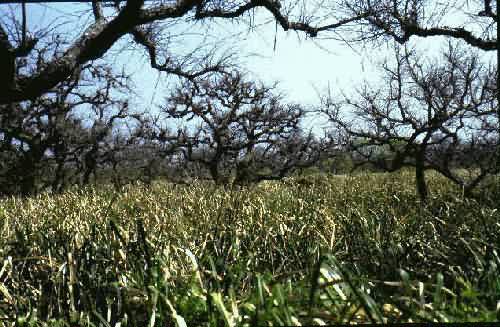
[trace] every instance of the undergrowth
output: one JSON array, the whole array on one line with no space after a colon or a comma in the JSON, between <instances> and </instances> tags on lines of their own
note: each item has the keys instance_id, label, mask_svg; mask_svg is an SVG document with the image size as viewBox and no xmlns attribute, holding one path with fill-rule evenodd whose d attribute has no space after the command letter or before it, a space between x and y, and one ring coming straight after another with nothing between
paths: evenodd
<instances>
[{"instance_id":1,"label":"undergrowth","mask_svg":"<svg viewBox=\"0 0 500 327\"><path fill-rule=\"evenodd\" d=\"M280 182L265 182L251 188L225 189L201 182L190 185L177 185L159 182L151 186L131 185L118 192L104 187L72 190L60 195L41 195L28 199L8 198L0 201L0 326L136 326L195 325L218 326L301 325L357 322L498 321L500 313L500 218L497 183L493 182L473 199L464 198L460 191L436 175L429 182L433 195L426 204L420 203L414 191L413 178L406 173L349 176L315 176L304 178L290 178Z\"/></svg>"}]
</instances>

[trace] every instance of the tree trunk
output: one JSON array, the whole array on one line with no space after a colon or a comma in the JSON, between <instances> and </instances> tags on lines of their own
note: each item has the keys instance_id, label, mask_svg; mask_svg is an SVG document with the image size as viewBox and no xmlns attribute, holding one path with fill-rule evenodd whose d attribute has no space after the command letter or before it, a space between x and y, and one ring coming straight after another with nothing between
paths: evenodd
<instances>
[{"instance_id":1,"label":"tree trunk","mask_svg":"<svg viewBox=\"0 0 500 327\"><path fill-rule=\"evenodd\" d=\"M211 162L209 166L209 171L212 178L216 185L220 185L221 184L221 180L219 174L218 167L218 163L216 162Z\"/></svg>"},{"instance_id":2,"label":"tree trunk","mask_svg":"<svg viewBox=\"0 0 500 327\"><path fill-rule=\"evenodd\" d=\"M39 144L34 143L29 145L31 149L24 154L19 163L19 167L17 171L20 177L19 184L21 196L29 196L35 194L37 190L37 180L38 170L42 160L45 150L46 149Z\"/></svg>"},{"instance_id":3,"label":"tree trunk","mask_svg":"<svg viewBox=\"0 0 500 327\"><path fill-rule=\"evenodd\" d=\"M22 196L29 196L35 193L35 178L34 173L35 172L31 171L30 172L26 172L24 176L22 176L20 186L20 192Z\"/></svg>"},{"instance_id":4,"label":"tree trunk","mask_svg":"<svg viewBox=\"0 0 500 327\"><path fill-rule=\"evenodd\" d=\"M419 149L416 156L416 165L415 169L416 175L416 181L417 191L419 195L422 202L426 202L428 195L428 189L425 177L424 156L425 150L423 149Z\"/></svg>"},{"instance_id":5,"label":"tree trunk","mask_svg":"<svg viewBox=\"0 0 500 327\"><path fill-rule=\"evenodd\" d=\"M84 159L84 169L82 179L82 185L88 185L90 182L90 177L93 173L95 179L95 173L97 166L97 162L96 157L98 149L94 146L89 152L85 154Z\"/></svg>"},{"instance_id":6,"label":"tree trunk","mask_svg":"<svg viewBox=\"0 0 500 327\"><path fill-rule=\"evenodd\" d=\"M500 23L498 19L499 10L498 7L498 0L497 2L497 19L496 23L497 33L497 68L496 85L497 91L496 89L497 111L497 130L498 136L496 147L496 170L497 174L500 170Z\"/></svg>"}]
</instances>

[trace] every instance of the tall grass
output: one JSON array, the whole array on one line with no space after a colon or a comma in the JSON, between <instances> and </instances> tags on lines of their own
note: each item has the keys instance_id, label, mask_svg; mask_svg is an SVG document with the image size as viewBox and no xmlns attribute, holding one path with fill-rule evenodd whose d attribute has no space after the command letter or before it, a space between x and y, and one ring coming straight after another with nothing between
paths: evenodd
<instances>
[{"instance_id":1,"label":"tall grass","mask_svg":"<svg viewBox=\"0 0 500 327\"><path fill-rule=\"evenodd\" d=\"M0 202L0 324L35 326L103 326L226 325L230 326L319 324L345 322L476 321L491 321L499 319L500 283L499 271L500 215L497 201L498 183L493 182L475 199L464 199L459 190L437 176L429 180L434 196L423 206L414 193L412 177L406 173L350 176L316 176L263 183L252 188L226 189L200 182L187 186L159 182L151 186L131 185L118 192L104 187L73 190L60 195L42 195L27 199L8 198Z\"/></svg>"}]
</instances>

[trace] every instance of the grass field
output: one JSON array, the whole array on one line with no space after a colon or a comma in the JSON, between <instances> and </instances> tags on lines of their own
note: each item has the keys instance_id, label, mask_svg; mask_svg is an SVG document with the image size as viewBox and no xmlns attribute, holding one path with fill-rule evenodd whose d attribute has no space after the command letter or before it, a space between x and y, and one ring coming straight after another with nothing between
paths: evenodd
<instances>
[{"instance_id":1,"label":"grass field","mask_svg":"<svg viewBox=\"0 0 500 327\"><path fill-rule=\"evenodd\" d=\"M500 200L499 181L492 181L476 199L464 199L459 190L437 176L431 176L429 183L432 194L428 204L422 205L415 194L412 174L401 173L348 176L315 176L288 179L280 182L267 182L246 189L225 189L201 182L190 185L176 185L160 182L151 186L131 185L117 193L111 189L76 189L60 195L42 195L24 200L13 198L0 200L0 326L192 326L196 325L231 326L322 324L356 322L479 321L498 321L500 317Z\"/></svg>"}]
</instances>

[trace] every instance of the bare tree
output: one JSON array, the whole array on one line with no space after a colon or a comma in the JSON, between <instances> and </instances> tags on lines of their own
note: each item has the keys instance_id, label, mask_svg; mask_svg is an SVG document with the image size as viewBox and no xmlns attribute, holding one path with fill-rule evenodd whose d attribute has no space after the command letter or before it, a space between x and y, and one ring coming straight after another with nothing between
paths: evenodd
<instances>
[{"instance_id":1,"label":"bare tree","mask_svg":"<svg viewBox=\"0 0 500 327\"><path fill-rule=\"evenodd\" d=\"M489 0L437 1L419 0L383 0L379 1L363 0L341 1L340 7L344 10L344 15L352 17L361 17L350 29L351 35L342 35L345 39L353 41L372 40L383 38L390 38L401 44L406 43L413 36L422 37L443 36L460 40L472 46L486 51L497 50L496 34L496 26L498 19L496 8L496 3ZM363 12L367 16L362 16Z\"/></svg>"},{"instance_id":2,"label":"bare tree","mask_svg":"<svg viewBox=\"0 0 500 327\"><path fill-rule=\"evenodd\" d=\"M147 53L151 67L159 71L193 81L211 72L224 71L229 57L216 55L215 49L202 46L189 54L176 53L176 46L169 46L179 24L192 24L196 29L204 24L208 31L215 21L233 21L252 24L256 9L269 13L274 22L284 30L300 31L311 37L326 36L350 42L361 41L370 41L389 38L404 44L413 36L428 37L439 35L458 39L474 47L487 51L498 49L495 25L498 31L497 4L489 0L435 2L424 0L337 0L326 3L313 1L309 2L262 0L217 1L209 0L154 1L148 4L141 0L129 0L117 3L112 7L102 8L98 1L92 2L92 21L81 34L66 40L54 29L45 26L36 31L27 28L25 5L21 17L2 15L0 22L0 103L8 105L28 100L32 101L51 91L58 85L70 79L72 75L86 65L104 56L114 44L127 37ZM457 12L457 8L462 10L464 19L446 20ZM44 65L37 65L40 51L45 51ZM55 49L49 53L44 49L55 44ZM91 168L92 163L90 158L86 165ZM500 164L500 147L497 158ZM186 35L176 35L181 39ZM500 117L499 107L496 114Z\"/></svg>"},{"instance_id":3,"label":"bare tree","mask_svg":"<svg viewBox=\"0 0 500 327\"><path fill-rule=\"evenodd\" d=\"M0 69L3 73L0 77L0 103L10 103L33 99L42 95L69 77L78 67L101 57L119 40L125 36L130 35L133 41L145 49L150 59L151 66L155 69L190 79L195 78L207 72L220 70L221 60L214 60L209 53L189 67L184 56L177 57L161 46L160 39L168 39L169 31L181 17L185 21L210 23L213 19L242 20L253 15L254 9L260 8L272 14L277 23L285 30L294 29L303 31L315 36L319 30L330 29L349 23L356 18L351 18L347 21L339 20L332 24L318 28L309 26L301 14L296 22L289 16L297 5L293 2L288 4L273 0L204 1L198 0L165 1L155 1L148 5L144 5L144 0L127 0L124 5L116 3L113 11L103 9L98 1L92 2L93 23L86 27L83 33L48 61L44 68L37 72L24 73L16 69L20 61L30 57L40 44L50 42L55 36L48 30L31 32L26 29L26 14L11 23L4 21L0 22Z\"/></svg>"},{"instance_id":4,"label":"bare tree","mask_svg":"<svg viewBox=\"0 0 500 327\"><path fill-rule=\"evenodd\" d=\"M299 105L284 105L282 96L275 94L275 86L269 87L256 83L245 81L241 74L235 72L230 74L218 74L197 83L185 82L167 99L167 103L161 108L168 119L182 120L189 126L179 130L176 136L178 146L182 151L184 158L189 162L195 162L205 167L214 181L219 184L227 183L234 178L234 183L256 182L265 179L277 179L299 167L310 165L318 158L313 152L313 136L303 138L300 123L306 112Z\"/></svg>"},{"instance_id":5,"label":"bare tree","mask_svg":"<svg viewBox=\"0 0 500 327\"><path fill-rule=\"evenodd\" d=\"M60 191L67 184L75 183L77 178L83 183L88 183L91 174L93 174L100 159L105 157L103 142L114 130L116 120L134 119L128 112L128 103L124 98L125 93L130 94L127 77L116 73L106 65L100 65L86 65L73 72L71 78L60 84L45 95L34 100L0 106L0 154L3 160L0 164L0 177L2 181L2 193L19 193L25 195L33 193L40 189L49 187L54 191ZM33 67L17 67L21 69L44 69L46 52L51 49L38 52L37 66ZM84 113L95 112L84 122Z\"/></svg>"},{"instance_id":6,"label":"bare tree","mask_svg":"<svg viewBox=\"0 0 500 327\"><path fill-rule=\"evenodd\" d=\"M154 116L150 113L145 113L140 116L139 124L133 130L131 134L127 139L128 145L121 151L117 153L119 157L115 161L117 167L120 167L117 172L124 172L132 178L149 184L155 179L164 178L177 183L184 182L184 174L183 167L184 162L180 153L180 147L186 144L182 142L181 132L173 133L165 125L165 118L158 115Z\"/></svg>"},{"instance_id":7,"label":"bare tree","mask_svg":"<svg viewBox=\"0 0 500 327\"><path fill-rule=\"evenodd\" d=\"M450 45L444 53L441 62L435 63L426 62L415 53L406 49L397 48L395 52L395 65L383 64L382 68L384 76L383 86L377 87L366 84L357 91L358 100L345 96L343 101L334 102L330 97L324 101L327 107L324 111L334 125L351 136L350 146L357 156L363 159L360 163L368 162L387 171L394 171L406 166L415 166L418 193L424 200L428 194L424 171L432 168L464 188L465 193L469 194L475 186L489 174L497 173L498 169L495 164L495 150L499 143L499 136L496 127L498 123L496 112L496 85L495 80L496 68L482 64L477 53L468 53L462 48ZM476 156L473 161L468 156L472 154ZM468 172L467 177L463 172Z\"/></svg>"},{"instance_id":8,"label":"bare tree","mask_svg":"<svg viewBox=\"0 0 500 327\"><path fill-rule=\"evenodd\" d=\"M299 3L294 1L258 0L218 1L191 0L156 2L146 6L143 0L126 0L125 5L115 4L115 11L103 10L96 0L92 5L94 21L85 31L50 60L44 68L35 73L23 73L16 68L23 59L30 56L40 43L47 42L47 37L54 37L50 31L36 31L31 33L26 28L25 15L16 22L9 24L4 21L0 24L0 69L3 73L0 77L0 103L10 103L25 100L34 99L69 77L74 70L84 64L101 57L120 39L127 35L146 50L152 67L161 71L192 79L210 71L220 70L221 60L214 60L208 53L193 67L183 55L178 58L162 46L161 39L168 39L170 28L181 18L196 23L227 19L244 21L246 17L252 18L255 9L261 9L271 14L277 24L285 30L303 31L312 38L322 34L349 41L370 40L389 37L400 43L405 43L413 36L425 37L440 35L459 39L475 47L488 51L497 49L494 26L498 20L496 4L489 0L435 2L424 0L339 0L326 3ZM470 29L465 29L465 23L459 22L457 26L450 26L443 18L464 8L465 12L463 19L468 19L467 24Z\"/></svg>"}]
</instances>

